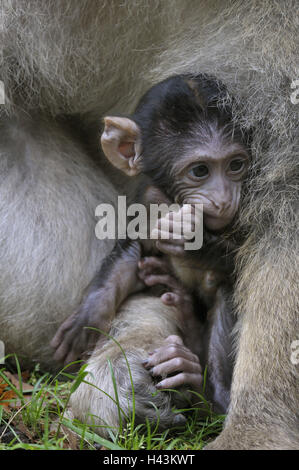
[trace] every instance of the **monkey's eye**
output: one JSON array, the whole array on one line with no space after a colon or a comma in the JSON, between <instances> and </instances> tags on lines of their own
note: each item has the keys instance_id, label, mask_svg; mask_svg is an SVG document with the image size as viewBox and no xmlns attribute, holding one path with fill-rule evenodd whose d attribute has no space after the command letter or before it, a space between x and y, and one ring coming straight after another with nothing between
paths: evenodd
<instances>
[{"instance_id":1,"label":"monkey's eye","mask_svg":"<svg viewBox=\"0 0 299 470\"><path fill-rule=\"evenodd\" d=\"M240 159L234 159L236 160L232 160L229 165L229 170L234 173L236 173L240 172L244 169L245 165L244 161Z\"/></svg>"},{"instance_id":2,"label":"monkey's eye","mask_svg":"<svg viewBox=\"0 0 299 470\"><path fill-rule=\"evenodd\" d=\"M197 178L204 178L208 176L209 174L209 170L207 166L203 164L201 164L192 168L189 173L193 176Z\"/></svg>"}]
</instances>

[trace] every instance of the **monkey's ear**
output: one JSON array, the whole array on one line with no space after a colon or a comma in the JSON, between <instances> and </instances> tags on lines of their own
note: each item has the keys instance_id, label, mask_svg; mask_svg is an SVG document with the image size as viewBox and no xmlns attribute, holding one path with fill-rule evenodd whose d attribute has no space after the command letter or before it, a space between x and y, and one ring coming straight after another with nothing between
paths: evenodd
<instances>
[{"instance_id":1,"label":"monkey's ear","mask_svg":"<svg viewBox=\"0 0 299 470\"><path fill-rule=\"evenodd\" d=\"M101 142L102 148L108 160L116 167L124 172L129 176L134 176L141 172L141 134L139 128L133 120L121 117L105 117L104 120L105 126L104 131L101 137Z\"/></svg>"}]
</instances>

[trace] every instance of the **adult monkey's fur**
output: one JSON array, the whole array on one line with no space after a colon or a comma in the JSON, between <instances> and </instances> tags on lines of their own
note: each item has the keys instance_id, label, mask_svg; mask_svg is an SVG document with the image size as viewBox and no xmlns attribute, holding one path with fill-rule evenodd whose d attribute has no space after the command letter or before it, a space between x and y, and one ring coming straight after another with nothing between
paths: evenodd
<instances>
[{"instance_id":1,"label":"adult monkey's fur","mask_svg":"<svg viewBox=\"0 0 299 470\"><path fill-rule=\"evenodd\" d=\"M3 0L1 7L1 43L3 50L0 77L6 85L6 105L1 107L0 235L1 239L0 310L1 339L6 343L6 352L14 352L53 368L48 342L61 322L72 313L108 246L94 239L94 208L99 203L114 200L116 193L98 165L96 151L84 147L84 138L71 131L75 121L68 118L76 114L76 120L96 143L99 117L112 111L129 112L148 85L174 73L195 71L211 73L221 79L236 98L235 115L246 128L253 127L253 170L248 198L244 201L240 223L250 234L239 255L239 282L236 298L239 320L237 343L237 361L233 378L231 405L224 431L209 448L299 448L299 402L298 367L291 362L291 343L299 336L298 303L298 238L296 234L297 135L298 107L290 102L291 81L297 78L298 25L296 1L219 1L183 0L121 1L67 0L53 1ZM67 116L64 120L57 119L61 113Z\"/></svg>"}]
</instances>

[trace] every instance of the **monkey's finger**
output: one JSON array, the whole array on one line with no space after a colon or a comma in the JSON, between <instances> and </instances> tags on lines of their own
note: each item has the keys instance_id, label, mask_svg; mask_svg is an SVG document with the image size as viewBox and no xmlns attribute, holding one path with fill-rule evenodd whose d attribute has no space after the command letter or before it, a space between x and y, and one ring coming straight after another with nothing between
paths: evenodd
<instances>
[{"instance_id":1,"label":"monkey's finger","mask_svg":"<svg viewBox=\"0 0 299 470\"><path fill-rule=\"evenodd\" d=\"M172 232L174 231L178 231L176 232L181 233L183 224L184 223L180 220L175 220L171 218L161 218L163 219L159 219L156 227L154 228L156 228L163 231L163 230Z\"/></svg>"},{"instance_id":2,"label":"monkey's finger","mask_svg":"<svg viewBox=\"0 0 299 470\"><path fill-rule=\"evenodd\" d=\"M163 348L164 349L169 350L171 357L177 357L175 356L174 355L176 351L178 357L184 355L185 358L194 362L199 362L199 360L198 356L191 351L188 347L186 347L181 337L177 335L169 335L164 341L164 345L160 349L161 352ZM158 352L159 350L155 351Z\"/></svg>"},{"instance_id":3,"label":"monkey's finger","mask_svg":"<svg viewBox=\"0 0 299 470\"><path fill-rule=\"evenodd\" d=\"M190 361L199 363L199 358L183 345L175 344L170 344L156 350L147 360L142 363L146 369L150 369L155 366L162 363L172 359L180 357Z\"/></svg>"},{"instance_id":4,"label":"monkey's finger","mask_svg":"<svg viewBox=\"0 0 299 470\"><path fill-rule=\"evenodd\" d=\"M151 374L154 376L158 376L165 377L170 374L177 372L190 373L200 374L202 372L202 368L198 362L191 361L182 357L177 357L172 359L165 362L159 364L151 369Z\"/></svg>"},{"instance_id":5,"label":"monkey's finger","mask_svg":"<svg viewBox=\"0 0 299 470\"><path fill-rule=\"evenodd\" d=\"M62 342L60 346L57 349L54 354L54 360L58 363L65 363L65 360L70 350L70 345L65 343L66 342Z\"/></svg>"},{"instance_id":6,"label":"monkey's finger","mask_svg":"<svg viewBox=\"0 0 299 470\"><path fill-rule=\"evenodd\" d=\"M88 340L90 339L90 332L87 331L89 330L84 330L74 338L66 353L64 357L64 365L67 365L81 358L83 354L87 349Z\"/></svg>"},{"instance_id":7,"label":"monkey's finger","mask_svg":"<svg viewBox=\"0 0 299 470\"><path fill-rule=\"evenodd\" d=\"M50 344L52 347L56 349L62 341L64 341L67 334L69 334L73 336L72 330L76 329L77 330L82 327L83 323L82 324L82 319L80 322L80 315L78 315L78 312L76 312L66 319L58 329Z\"/></svg>"},{"instance_id":8,"label":"monkey's finger","mask_svg":"<svg viewBox=\"0 0 299 470\"><path fill-rule=\"evenodd\" d=\"M84 339L84 333L81 329L81 331L76 328L68 332L64 337L60 344L57 348L54 354L54 360L60 363L64 363L67 356L69 352L73 349L74 349L74 342L76 341L77 343L81 342L83 349L85 344L84 341L85 340L81 338L83 337Z\"/></svg>"},{"instance_id":9,"label":"monkey's finger","mask_svg":"<svg viewBox=\"0 0 299 470\"><path fill-rule=\"evenodd\" d=\"M178 212L172 212L168 213L165 217L160 218L157 223L156 226L162 228L164 223L169 225L173 223L173 224L182 226L182 225L187 223L188 224L190 223L194 225L196 220L196 214L194 206L190 208L189 205L185 207L184 207Z\"/></svg>"},{"instance_id":10,"label":"monkey's finger","mask_svg":"<svg viewBox=\"0 0 299 470\"><path fill-rule=\"evenodd\" d=\"M181 227L176 230L166 229L154 229L151 233L150 238L153 240L170 240L174 243L183 244L185 241L183 234L186 232L182 232L182 228Z\"/></svg>"},{"instance_id":11,"label":"monkey's finger","mask_svg":"<svg viewBox=\"0 0 299 470\"><path fill-rule=\"evenodd\" d=\"M184 373L184 372L171 377L164 379L155 386L160 390L163 389L175 389L183 385L190 385L196 391L201 391L202 388L203 378L201 374Z\"/></svg>"},{"instance_id":12,"label":"monkey's finger","mask_svg":"<svg viewBox=\"0 0 299 470\"><path fill-rule=\"evenodd\" d=\"M57 350L64 341L65 337L65 332L57 332L56 334L50 343L50 345L52 348Z\"/></svg>"},{"instance_id":13,"label":"monkey's finger","mask_svg":"<svg viewBox=\"0 0 299 470\"><path fill-rule=\"evenodd\" d=\"M159 269L164 272L167 272L169 269L168 263L167 263L163 260L157 257L153 256L151 257L145 257L138 262L138 266L140 270L149 269Z\"/></svg>"},{"instance_id":14,"label":"monkey's finger","mask_svg":"<svg viewBox=\"0 0 299 470\"><path fill-rule=\"evenodd\" d=\"M185 215L182 220L178 225L178 223L174 224L174 226L173 230L183 234L181 235L183 235L187 232L194 232L196 225L196 220L195 215L191 215L187 217ZM171 222L170 225L171 227Z\"/></svg>"},{"instance_id":15,"label":"monkey's finger","mask_svg":"<svg viewBox=\"0 0 299 470\"><path fill-rule=\"evenodd\" d=\"M63 364L65 363L65 359L69 351L69 347L64 345L63 343L62 343L54 354L53 358L55 359L53 360L59 364Z\"/></svg>"},{"instance_id":16,"label":"monkey's finger","mask_svg":"<svg viewBox=\"0 0 299 470\"><path fill-rule=\"evenodd\" d=\"M195 218L191 216L188 220L176 220L159 219L159 220L155 229L164 232L174 233L178 235L182 236L185 230L191 231L193 229L194 231L195 225Z\"/></svg>"},{"instance_id":17,"label":"monkey's finger","mask_svg":"<svg viewBox=\"0 0 299 470\"><path fill-rule=\"evenodd\" d=\"M185 220L192 220L194 221L196 213L195 208L193 205L188 204L182 206L179 211L172 211L168 212L165 216L159 218L156 225L158 226L160 222L163 224L164 220L167 224L168 222L181 223Z\"/></svg>"},{"instance_id":18,"label":"monkey's finger","mask_svg":"<svg viewBox=\"0 0 299 470\"><path fill-rule=\"evenodd\" d=\"M138 277L142 280L144 280L144 278L151 274L166 274L170 272L169 266L165 265L166 266L163 265L159 266L158 264L156 265L145 264L143 268L139 268L138 273L137 271Z\"/></svg>"},{"instance_id":19,"label":"monkey's finger","mask_svg":"<svg viewBox=\"0 0 299 470\"><path fill-rule=\"evenodd\" d=\"M145 284L144 281L145 279L148 275L149 274L145 271L141 270L137 273L138 278Z\"/></svg>"},{"instance_id":20,"label":"monkey's finger","mask_svg":"<svg viewBox=\"0 0 299 470\"><path fill-rule=\"evenodd\" d=\"M151 274L147 276L145 276L144 281L146 285L150 287L155 285L160 284L164 285L170 288L176 288L177 286L177 282L174 278L173 276L165 274Z\"/></svg>"},{"instance_id":21,"label":"monkey's finger","mask_svg":"<svg viewBox=\"0 0 299 470\"><path fill-rule=\"evenodd\" d=\"M144 271L138 273L139 280L140 279L143 283L144 285L150 287L161 284L160 279L161 275L152 273L153 272L142 272ZM170 286L166 286L170 289L172 288Z\"/></svg>"},{"instance_id":22,"label":"monkey's finger","mask_svg":"<svg viewBox=\"0 0 299 470\"><path fill-rule=\"evenodd\" d=\"M168 242L157 241L156 244L157 249L163 253L168 255L177 256L183 257L185 254L184 245L172 244Z\"/></svg>"},{"instance_id":23,"label":"monkey's finger","mask_svg":"<svg viewBox=\"0 0 299 470\"><path fill-rule=\"evenodd\" d=\"M179 345L185 347L183 341L181 337L177 335L169 335L164 341L167 345L171 344L172 345ZM148 354L152 354L151 355L159 351L160 348L159 348L153 351Z\"/></svg>"},{"instance_id":24,"label":"monkey's finger","mask_svg":"<svg viewBox=\"0 0 299 470\"><path fill-rule=\"evenodd\" d=\"M57 348L64 339L66 332L72 328L74 323L74 319L75 315L71 315L59 328L50 343L50 346L55 349L57 349Z\"/></svg>"},{"instance_id":25,"label":"monkey's finger","mask_svg":"<svg viewBox=\"0 0 299 470\"><path fill-rule=\"evenodd\" d=\"M164 216L157 219L155 224L154 227L156 229L164 229L168 230L169 227L171 223L181 225L181 216L180 211L175 213L174 212L170 212L168 213Z\"/></svg>"},{"instance_id":26,"label":"monkey's finger","mask_svg":"<svg viewBox=\"0 0 299 470\"><path fill-rule=\"evenodd\" d=\"M72 349L67 355L64 360L64 366L70 365L70 364L74 362L78 359L78 355Z\"/></svg>"},{"instance_id":27,"label":"monkey's finger","mask_svg":"<svg viewBox=\"0 0 299 470\"><path fill-rule=\"evenodd\" d=\"M57 348L60 344L62 340L62 336L61 336L59 331L57 331L55 335L50 342L50 346L54 349L58 349Z\"/></svg>"},{"instance_id":28,"label":"monkey's finger","mask_svg":"<svg viewBox=\"0 0 299 470\"><path fill-rule=\"evenodd\" d=\"M65 334L67 330L62 329L64 330L58 330L53 339L51 340L50 345L53 349L57 349L64 340Z\"/></svg>"},{"instance_id":29,"label":"monkey's finger","mask_svg":"<svg viewBox=\"0 0 299 470\"><path fill-rule=\"evenodd\" d=\"M193 204L189 204L189 203L187 204L183 204L182 209L181 207L181 212L184 214L190 214L195 215L195 205Z\"/></svg>"}]
</instances>

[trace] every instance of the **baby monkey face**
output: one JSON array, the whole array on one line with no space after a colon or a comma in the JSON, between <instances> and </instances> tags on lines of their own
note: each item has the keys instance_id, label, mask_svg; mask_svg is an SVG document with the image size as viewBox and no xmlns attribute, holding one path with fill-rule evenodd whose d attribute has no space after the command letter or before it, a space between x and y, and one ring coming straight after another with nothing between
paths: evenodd
<instances>
[{"instance_id":1,"label":"baby monkey face","mask_svg":"<svg viewBox=\"0 0 299 470\"><path fill-rule=\"evenodd\" d=\"M216 231L221 230L231 223L239 208L242 183L246 175L249 162L249 155L242 143L233 139L233 135L226 132L225 128L209 125L209 132L204 134L202 130L192 134L177 138L171 135L164 129L153 150L148 148L142 149L140 130L132 120L125 118L110 118L105 118L105 130L102 136L102 145L106 155L113 164L131 176L140 173L149 174L157 185L163 187L171 198L180 205L187 204L203 204L204 221L205 225L209 230Z\"/></svg>"},{"instance_id":2,"label":"baby monkey face","mask_svg":"<svg viewBox=\"0 0 299 470\"><path fill-rule=\"evenodd\" d=\"M196 146L186 151L185 155L178 159L173 169L173 191L176 195L175 198L177 203L184 204L203 204L204 221L205 225L209 230L216 231L221 230L231 223L238 210L240 201L242 183L247 173L249 158L245 148L240 143L234 142L226 142L218 136L216 132L211 137L210 141Z\"/></svg>"},{"instance_id":3,"label":"baby monkey face","mask_svg":"<svg viewBox=\"0 0 299 470\"><path fill-rule=\"evenodd\" d=\"M230 107L219 105L226 96L225 90L214 80L203 75L196 77L174 76L152 87L142 98L132 119L121 117L106 117L104 131L101 139L103 151L110 162L129 176L134 176L141 173L147 176L155 186L163 192L168 199L179 204L203 204L204 224L211 231L221 231L232 222L239 208L242 183L247 173L249 158L245 136L233 119Z\"/></svg>"}]
</instances>

